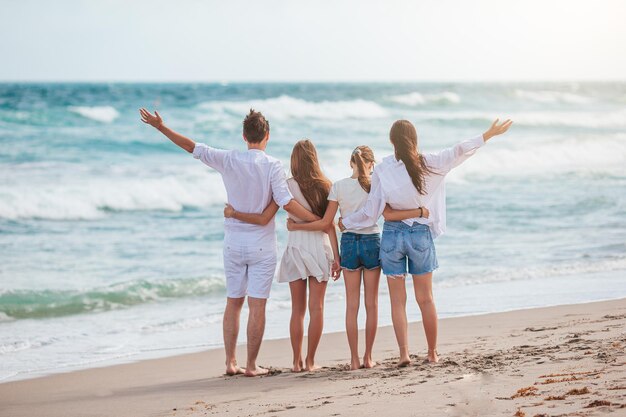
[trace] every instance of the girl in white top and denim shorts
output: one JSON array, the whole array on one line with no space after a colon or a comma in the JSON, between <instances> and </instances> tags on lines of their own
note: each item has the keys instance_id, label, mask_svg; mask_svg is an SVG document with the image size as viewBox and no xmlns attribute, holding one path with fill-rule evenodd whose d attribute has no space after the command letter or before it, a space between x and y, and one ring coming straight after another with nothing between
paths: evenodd
<instances>
[{"instance_id":1,"label":"girl in white top and denim shorts","mask_svg":"<svg viewBox=\"0 0 626 417\"><path fill-rule=\"evenodd\" d=\"M437 362L436 344L437 340L437 316L432 294L432 273L438 266L433 239L445 231L445 175L469 157L491 137L506 132L512 122L507 121L499 125L497 119L489 130L482 135L460 143L439 153L419 154L417 146L417 134L415 128L409 121L399 120L394 123L390 131L390 139L396 154L387 157L374 169L370 194L364 206L356 212L340 219L340 228L345 229L359 229L373 226L388 205L397 210L426 206L430 212L428 218L420 217L409 218L402 221L386 221L383 230L380 255L383 272L387 276L392 308L392 319L400 352L399 366L407 366L410 362L407 329L405 276L408 271L413 277L415 296L421 311L428 345L427 362Z\"/></svg>"}]
</instances>

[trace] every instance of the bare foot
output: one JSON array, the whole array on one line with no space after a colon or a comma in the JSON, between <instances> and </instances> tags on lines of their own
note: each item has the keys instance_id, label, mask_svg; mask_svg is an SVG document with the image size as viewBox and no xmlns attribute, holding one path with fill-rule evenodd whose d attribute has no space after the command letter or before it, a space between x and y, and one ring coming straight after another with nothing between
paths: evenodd
<instances>
[{"instance_id":1,"label":"bare foot","mask_svg":"<svg viewBox=\"0 0 626 417\"><path fill-rule=\"evenodd\" d=\"M398 361L397 366L398 367L400 368L409 366L411 362L410 358L408 357L404 358L402 358Z\"/></svg>"},{"instance_id":2,"label":"bare foot","mask_svg":"<svg viewBox=\"0 0 626 417\"><path fill-rule=\"evenodd\" d=\"M268 374L268 370L259 366L257 366L253 368L249 367L245 369L245 376L250 377L260 376Z\"/></svg>"},{"instance_id":3,"label":"bare foot","mask_svg":"<svg viewBox=\"0 0 626 417\"><path fill-rule=\"evenodd\" d=\"M354 359L352 359L351 362L350 370L357 370L361 368L361 364L358 358Z\"/></svg>"},{"instance_id":4,"label":"bare foot","mask_svg":"<svg viewBox=\"0 0 626 417\"><path fill-rule=\"evenodd\" d=\"M303 370L303 363L301 360L297 362L294 362L292 369L292 372L297 372L295 373L302 372Z\"/></svg>"},{"instance_id":5,"label":"bare foot","mask_svg":"<svg viewBox=\"0 0 626 417\"><path fill-rule=\"evenodd\" d=\"M227 365L225 374L229 376L233 376L239 374L243 374L245 371L245 369L240 367L235 364L230 364L228 365Z\"/></svg>"},{"instance_id":6,"label":"bare foot","mask_svg":"<svg viewBox=\"0 0 626 417\"><path fill-rule=\"evenodd\" d=\"M305 371L310 372L316 371L316 370L320 369L320 367L315 365L313 361L309 361L307 358L306 362Z\"/></svg>"},{"instance_id":7,"label":"bare foot","mask_svg":"<svg viewBox=\"0 0 626 417\"><path fill-rule=\"evenodd\" d=\"M370 358L364 358L363 361L363 367L368 369L371 368L375 367L377 364L378 363L374 361Z\"/></svg>"},{"instance_id":8,"label":"bare foot","mask_svg":"<svg viewBox=\"0 0 626 417\"><path fill-rule=\"evenodd\" d=\"M427 357L427 361L430 363L438 363L439 361L437 350L431 351L429 349Z\"/></svg>"}]
</instances>

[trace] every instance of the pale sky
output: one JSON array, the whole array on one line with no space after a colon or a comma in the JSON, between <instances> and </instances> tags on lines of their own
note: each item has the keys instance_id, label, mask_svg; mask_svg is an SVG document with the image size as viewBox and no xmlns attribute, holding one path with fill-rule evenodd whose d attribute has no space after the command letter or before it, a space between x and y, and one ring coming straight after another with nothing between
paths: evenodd
<instances>
[{"instance_id":1,"label":"pale sky","mask_svg":"<svg viewBox=\"0 0 626 417\"><path fill-rule=\"evenodd\" d=\"M515 1L493 0L386 0L319 0L315 1L281 0L246 1L238 0L54 0L0 0L0 81L440 81L577 80L626 80L626 0L531 0Z\"/></svg>"}]
</instances>

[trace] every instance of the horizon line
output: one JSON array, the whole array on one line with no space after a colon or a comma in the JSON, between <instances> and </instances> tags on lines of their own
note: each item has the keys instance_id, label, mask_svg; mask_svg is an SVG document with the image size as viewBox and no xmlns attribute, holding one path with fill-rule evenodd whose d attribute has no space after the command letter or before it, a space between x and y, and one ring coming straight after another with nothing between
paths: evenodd
<instances>
[{"instance_id":1,"label":"horizon line","mask_svg":"<svg viewBox=\"0 0 626 417\"><path fill-rule=\"evenodd\" d=\"M63 80L57 79L47 80L43 79L39 80L22 80L0 79L0 84L40 84L44 83L55 84L159 84L217 84L221 85L236 84L373 84L377 83L384 84L400 83L431 84L441 84L445 83L464 84L494 84L517 83L601 83L626 82L626 78L616 78L594 79L537 79L533 80L529 79L487 80L483 79L469 80L455 80L451 79L433 80L402 79L394 80L370 79L372 80L348 80L344 79L330 80L273 80L269 79L261 80L202 80L198 79L190 80L136 80L130 79L108 80L97 79L91 80L87 79L83 80Z\"/></svg>"}]
</instances>

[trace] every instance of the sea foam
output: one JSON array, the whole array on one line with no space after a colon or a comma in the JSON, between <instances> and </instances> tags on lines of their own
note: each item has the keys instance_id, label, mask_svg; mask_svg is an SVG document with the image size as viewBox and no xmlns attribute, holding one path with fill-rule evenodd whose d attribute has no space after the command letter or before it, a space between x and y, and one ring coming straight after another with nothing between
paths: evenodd
<instances>
[{"instance_id":1,"label":"sea foam","mask_svg":"<svg viewBox=\"0 0 626 417\"><path fill-rule=\"evenodd\" d=\"M465 273L461 275L437 282L435 285L440 288L449 287L456 287L460 285L477 285L496 282L523 281L535 279L548 279L561 276L578 276L595 273L619 271L626 270L626 258L617 258L596 261L576 262L571 262L560 264L557 263L539 266L529 266L520 268L502 267L491 267L486 271L482 271L474 275Z\"/></svg>"},{"instance_id":2,"label":"sea foam","mask_svg":"<svg viewBox=\"0 0 626 417\"><path fill-rule=\"evenodd\" d=\"M388 100L398 103L410 106L416 106L434 103L437 104L457 104L461 102L460 96L453 92L446 91L439 93L423 94L419 92L414 92L406 94L390 96Z\"/></svg>"},{"instance_id":3,"label":"sea foam","mask_svg":"<svg viewBox=\"0 0 626 417\"><path fill-rule=\"evenodd\" d=\"M306 118L338 120L347 119L363 119L380 118L388 116L388 111L375 102L361 99L342 101L308 101L286 95L278 97L244 101L212 101L203 103L198 106L202 109L210 111L214 115L228 115L240 117L252 108L262 112L271 120L306 119Z\"/></svg>"},{"instance_id":4,"label":"sea foam","mask_svg":"<svg viewBox=\"0 0 626 417\"><path fill-rule=\"evenodd\" d=\"M119 113L114 107L110 106L70 106L68 110L79 115L92 120L104 123L110 123L119 117Z\"/></svg>"},{"instance_id":5,"label":"sea foam","mask_svg":"<svg viewBox=\"0 0 626 417\"><path fill-rule=\"evenodd\" d=\"M516 89L514 93L517 98L542 103L557 103L580 104L585 104L591 102L592 98L568 92L545 90L528 90Z\"/></svg>"},{"instance_id":6,"label":"sea foam","mask_svg":"<svg viewBox=\"0 0 626 417\"><path fill-rule=\"evenodd\" d=\"M620 128L626 128L626 109L604 112L572 111L520 111L507 114L499 114L495 111L490 112L478 111L459 111L453 112L431 111L423 111L419 113L418 117L423 120L444 124L461 125L467 125L471 123L481 123L490 124L496 117L512 119L516 126L543 127Z\"/></svg>"},{"instance_id":7,"label":"sea foam","mask_svg":"<svg viewBox=\"0 0 626 417\"><path fill-rule=\"evenodd\" d=\"M591 137L587 138L545 141L545 143L517 144L505 148L500 146L494 149L481 149L479 161L471 159L449 173L448 179L454 181L464 180L469 175L522 177L532 175L575 173L581 174L590 173L626 174L626 135L616 135L612 137L606 137L600 140Z\"/></svg>"},{"instance_id":8,"label":"sea foam","mask_svg":"<svg viewBox=\"0 0 626 417\"><path fill-rule=\"evenodd\" d=\"M26 185L19 182L0 186L0 218L13 219L21 219L84 220L101 218L111 211L137 211L156 210L178 212L187 207L205 207L214 204L222 204L227 199L224 187L214 172L183 175L190 172L182 170L182 175L166 175L160 178L142 178L125 176L70 178L59 181L39 181ZM25 194L24 189L30 190Z\"/></svg>"},{"instance_id":9,"label":"sea foam","mask_svg":"<svg viewBox=\"0 0 626 417\"><path fill-rule=\"evenodd\" d=\"M80 290L55 290L51 289L33 290L6 290L0 296L0 313L13 319L42 318L63 316L120 309L136 305L167 299L180 298L222 293L225 289L224 280L216 277L198 278L153 281L139 280L115 284L105 287Z\"/></svg>"}]
</instances>

